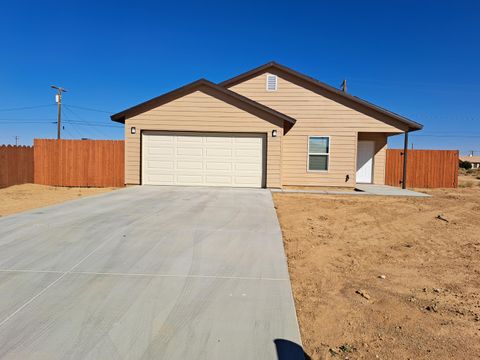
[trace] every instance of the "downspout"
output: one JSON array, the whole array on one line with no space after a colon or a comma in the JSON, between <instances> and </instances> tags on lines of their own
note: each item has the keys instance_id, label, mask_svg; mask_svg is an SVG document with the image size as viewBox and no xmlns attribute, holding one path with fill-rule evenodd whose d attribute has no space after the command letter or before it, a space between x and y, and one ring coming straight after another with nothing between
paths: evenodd
<instances>
[{"instance_id":1,"label":"downspout","mask_svg":"<svg viewBox=\"0 0 480 360\"><path fill-rule=\"evenodd\" d=\"M403 159L403 170L402 185L402 189L406 189L407 175L407 170L408 144L408 138L409 128L404 134L404 140Z\"/></svg>"}]
</instances>

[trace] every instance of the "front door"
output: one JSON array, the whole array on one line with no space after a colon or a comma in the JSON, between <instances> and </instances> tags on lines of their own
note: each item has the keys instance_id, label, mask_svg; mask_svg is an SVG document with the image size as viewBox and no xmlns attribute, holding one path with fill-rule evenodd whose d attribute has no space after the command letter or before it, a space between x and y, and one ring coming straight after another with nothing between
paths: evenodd
<instances>
[{"instance_id":1,"label":"front door","mask_svg":"<svg viewBox=\"0 0 480 360\"><path fill-rule=\"evenodd\" d=\"M373 177L373 165L374 149L375 145L374 141L358 141L357 160L356 183L372 183Z\"/></svg>"}]
</instances>

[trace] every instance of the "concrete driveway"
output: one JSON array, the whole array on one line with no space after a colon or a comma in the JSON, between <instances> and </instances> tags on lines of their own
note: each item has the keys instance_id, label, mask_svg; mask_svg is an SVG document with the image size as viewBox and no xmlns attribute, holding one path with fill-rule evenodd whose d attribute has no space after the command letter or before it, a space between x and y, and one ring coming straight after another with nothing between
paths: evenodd
<instances>
[{"instance_id":1,"label":"concrete driveway","mask_svg":"<svg viewBox=\"0 0 480 360\"><path fill-rule=\"evenodd\" d=\"M157 187L144 187L126 189L7 217L0 219L0 358L31 359L303 359L298 328L280 230L269 190Z\"/></svg>"}]
</instances>

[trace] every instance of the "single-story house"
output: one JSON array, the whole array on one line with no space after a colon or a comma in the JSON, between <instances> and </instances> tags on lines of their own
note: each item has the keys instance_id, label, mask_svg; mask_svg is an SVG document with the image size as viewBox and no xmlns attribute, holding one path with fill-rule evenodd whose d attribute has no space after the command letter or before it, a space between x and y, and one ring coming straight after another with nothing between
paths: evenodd
<instances>
[{"instance_id":1,"label":"single-story house","mask_svg":"<svg viewBox=\"0 0 480 360\"><path fill-rule=\"evenodd\" d=\"M461 156L458 158L462 161L471 163L473 169L477 169L480 168L480 156L469 155L467 156Z\"/></svg>"},{"instance_id":2,"label":"single-story house","mask_svg":"<svg viewBox=\"0 0 480 360\"><path fill-rule=\"evenodd\" d=\"M291 186L338 186L353 187L357 183L384 184L387 140L390 136L422 129L422 125L274 62L271 62L218 84L202 79L110 116L113 121L125 124L125 184L217 186L281 188Z\"/></svg>"}]
</instances>

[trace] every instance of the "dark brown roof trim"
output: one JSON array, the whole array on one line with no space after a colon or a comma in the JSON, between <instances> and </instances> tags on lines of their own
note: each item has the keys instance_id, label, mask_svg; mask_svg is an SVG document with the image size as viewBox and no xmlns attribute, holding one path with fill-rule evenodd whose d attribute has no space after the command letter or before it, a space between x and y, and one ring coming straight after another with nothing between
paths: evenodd
<instances>
[{"instance_id":1,"label":"dark brown roof trim","mask_svg":"<svg viewBox=\"0 0 480 360\"><path fill-rule=\"evenodd\" d=\"M231 99L239 101L242 103L252 107L261 112L267 114L290 124L294 124L296 120L288 116L252 100L234 92L209 81L205 79L200 79L177 89L137 105L111 116L111 120L121 123L124 123L126 119L130 118L169 102L198 90L208 90L222 94Z\"/></svg>"},{"instance_id":2,"label":"dark brown roof trim","mask_svg":"<svg viewBox=\"0 0 480 360\"><path fill-rule=\"evenodd\" d=\"M408 131L413 131L422 129L423 125L390 111L357 97L349 94L320 81L296 71L283 65L274 62L270 62L261 66L220 83L218 84L223 87L228 88L250 79L260 74L272 69L275 69L288 74L294 77L301 79L322 89L352 101L365 107L387 116L391 118L407 125L409 129Z\"/></svg>"}]
</instances>

